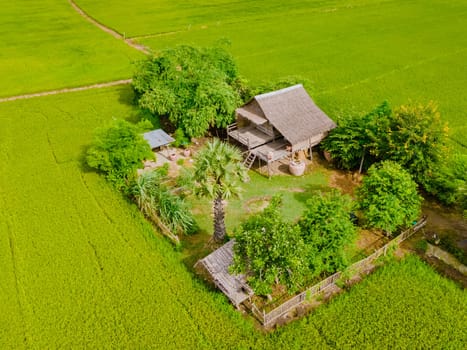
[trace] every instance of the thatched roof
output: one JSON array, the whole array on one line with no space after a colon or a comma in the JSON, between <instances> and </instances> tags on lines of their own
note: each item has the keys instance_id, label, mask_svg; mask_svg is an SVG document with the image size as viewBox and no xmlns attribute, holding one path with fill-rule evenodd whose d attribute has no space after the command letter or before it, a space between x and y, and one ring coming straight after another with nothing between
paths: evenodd
<instances>
[{"instance_id":1,"label":"thatched roof","mask_svg":"<svg viewBox=\"0 0 467 350\"><path fill-rule=\"evenodd\" d=\"M143 134L143 138L148 142L152 150L153 149L158 148L158 147L165 146L169 144L175 140L163 130L161 129L157 129Z\"/></svg>"},{"instance_id":2,"label":"thatched roof","mask_svg":"<svg viewBox=\"0 0 467 350\"><path fill-rule=\"evenodd\" d=\"M248 119L257 124L255 121L267 120L293 145L307 140L336 127L336 124L315 104L302 85L298 84L287 88L256 96L256 97L244 106L236 110L237 114Z\"/></svg>"},{"instance_id":3,"label":"thatched roof","mask_svg":"<svg viewBox=\"0 0 467 350\"><path fill-rule=\"evenodd\" d=\"M235 243L235 240L231 240L206 257L198 261L195 266L200 265L204 267L211 277L216 286L228 297L235 306L237 306L254 294L252 290L246 283L244 275L234 275L229 272L229 268L233 261L233 247Z\"/></svg>"}]
</instances>

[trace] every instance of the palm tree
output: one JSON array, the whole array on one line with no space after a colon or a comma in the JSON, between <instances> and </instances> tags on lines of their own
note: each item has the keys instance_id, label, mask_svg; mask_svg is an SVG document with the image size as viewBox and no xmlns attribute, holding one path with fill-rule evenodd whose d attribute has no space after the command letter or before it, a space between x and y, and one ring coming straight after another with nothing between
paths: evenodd
<instances>
[{"instance_id":1,"label":"palm tree","mask_svg":"<svg viewBox=\"0 0 467 350\"><path fill-rule=\"evenodd\" d=\"M198 152L195 158L193 178L195 185L195 194L200 197L205 197L213 200L214 228L214 242L221 242L225 240L226 232L224 218L224 211L223 200L233 197L238 197L240 193L239 180L245 181L247 177L247 172L242 163L243 158L238 149L231 145L215 139L206 144L204 148Z\"/></svg>"}]
</instances>

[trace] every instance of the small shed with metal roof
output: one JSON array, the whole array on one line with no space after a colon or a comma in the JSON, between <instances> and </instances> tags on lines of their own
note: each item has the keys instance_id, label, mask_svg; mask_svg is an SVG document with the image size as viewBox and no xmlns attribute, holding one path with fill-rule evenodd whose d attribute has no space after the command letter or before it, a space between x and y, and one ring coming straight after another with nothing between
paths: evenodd
<instances>
[{"instance_id":1,"label":"small shed with metal roof","mask_svg":"<svg viewBox=\"0 0 467 350\"><path fill-rule=\"evenodd\" d=\"M164 130L161 129L157 129L152 131L144 133L143 137L148 143L153 150L161 147L166 146L175 141L171 136L167 134Z\"/></svg>"}]
</instances>

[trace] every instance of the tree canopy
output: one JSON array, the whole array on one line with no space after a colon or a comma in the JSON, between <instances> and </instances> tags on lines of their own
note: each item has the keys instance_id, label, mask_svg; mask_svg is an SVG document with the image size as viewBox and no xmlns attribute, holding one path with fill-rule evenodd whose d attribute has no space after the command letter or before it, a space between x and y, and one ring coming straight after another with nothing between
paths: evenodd
<instances>
[{"instance_id":1,"label":"tree canopy","mask_svg":"<svg viewBox=\"0 0 467 350\"><path fill-rule=\"evenodd\" d=\"M357 191L358 205L366 222L367 226L381 229L390 234L394 233L398 228L410 226L413 221L418 219L420 213L422 197L417 193L417 185L412 178L410 174L397 163L390 161L385 161L371 166L368 172L368 176L364 177L362 184Z\"/></svg>"},{"instance_id":2,"label":"tree canopy","mask_svg":"<svg viewBox=\"0 0 467 350\"><path fill-rule=\"evenodd\" d=\"M172 49L163 50L159 54L138 63L132 83L136 93L139 106L149 111L159 118L167 118L177 129L181 129L189 138L203 136L210 127L224 128L233 121L234 111L241 103L242 81L239 77L235 62L230 54L220 46L209 48L198 48L187 46L179 46Z\"/></svg>"},{"instance_id":3,"label":"tree canopy","mask_svg":"<svg viewBox=\"0 0 467 350\"><path fill-rule=\"evenodd\" d=\"M396 162L409 171L420 184L424 184L427 176L431 176L439 164L443 154L446 150L447 133L448 129L446 124L442 122L436 105L432 102L425 105L412 103L407 105L403 105L395 109L386 119L378 119L377 122L380 126L377 134L373 135L374 143L373 153L379 160L391 160Z\"/></svg>"},{"instance_id":4,"label":"tree canopy","mask_svg":"<svg viewBox=\"0 0 467 350\"><path fill-rule=\"evenodd\" d=\"M234 260L233 271L245 273L249 277L249 282L257 294L270 294L273 284L282 284L286 286L289 292L294 292L312 279L322 274L330 274L343 269L349 264L349 251L356 238L356 230L350 219L350 210L351 202L350 198L337 192L316 195L307 202L307 208L297 224L287 222L283 217L280 211L281 197L273 197L269 206L262 212L252 216L239 227L235 232Z\"/></svg>"},{"instance_id":5,"label":"tree canopy","mask_svg":"<svg viewBox=\"0 0 467 350\"><path fill-rule=\"evenodd\" d=\"M307 207L298 224L299 224L302 236L307 247L311 273L315 276L325 273L333 273L343 269L349 265L349 249L354 243L357 236L357 231L350 217L352 203L350 197L342 194L334 190L328 193L313 196L313 198L307 201Z\"/></svg>"},{"instance_id":6,"label":"tree canopy","mask_svg":"<svg viewBox=\"0 0 467 350\"><path fill-rule=\"evenodd\" d=\"M286 222L282 217L279 210L280 197L274 197L268 207L262 212L249 218L235 231L234 263L232 268L234 272L247 272L250 284L257 294L264 295L271 293L273 284L279 283L285 285L291 293L303 285L309 270L306 258L306 248L298 226Z\"/></svg>"},{"instance_id":7,"label":"tree canopy","mask_svg":"<svg viewBox=\"0 0 467 350\"><path fill-rule=\"evenodd\" d=\"M425 105L412 103L401 106L393 110L386 101L363 117L356 116L345 118L341 121L339 126L330 132L329 136L322 142L325 150L329 151L339 167L350 170L357 168L365 155L367 167L377 161L390 160L397 162L409 171L419 183L424 184L427 176L431 176L438 165L442 154L446 150L447 126L441 122L440 115L435 104L431 102Z\"/></svg>"},{"instance_id":8,"label":"tree canopy","mask_svg":"<svg viewBox=\"0 0 467 350\"><path fill-rule=\"evenodd\" d=\"M392 111L388 103L384 102L365 116L348 116L340 120L338 126L330 132L328 136L321 143L324 150L329 152L339 168L350 170L355 169L361 165L362 167L366 164L372 164L375 160L371 155L375 153L374 150L378 141L378 135L382 132L379 120L385 120L391 115ZM366 160L365 164L361 164L365 156Z\"/></svg>"},{"instance_id":9,"label":"tree canopy","mask_svg":"<svg viewBox=\"0 0 467 350\"><path fill-rule=\"evenodd\" d=\"M145 121L135 125L124 120L116 119L106 126L98 129L95 132L93 143L87 151L86 160L89 166L103 172L111 182L120 188L126 185L129 179L135 175L136 169L142 167L142 160L147 159L153 159L154 155L147 141L142 137L141 133L152 126L150 122Z\"/></svg>"}]
</instances>

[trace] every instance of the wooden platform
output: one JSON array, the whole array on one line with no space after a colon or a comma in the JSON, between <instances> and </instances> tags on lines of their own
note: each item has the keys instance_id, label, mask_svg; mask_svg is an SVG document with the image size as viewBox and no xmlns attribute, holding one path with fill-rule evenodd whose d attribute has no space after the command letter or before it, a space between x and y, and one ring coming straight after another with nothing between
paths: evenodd
<instances>
[{"instance_id":1,"label":"wooden platform","mask_svg":"<svg viewBox=\"0 0 467 350\"><path fill-rule=\"evenodd\" d=\"M249 125L251 126L240 128L232 129L228 130L228 136L236 140L250 149L253 149L257 147L265 144L275 139L274 137L264 133L256 128L254 125Z\"/></svg>"},{"instance_id":2,"label":"wooden platform","mask_svg":"<svg viewBox=\"0 0 467 350\"><path fill-rule=\"evenodd\" d=\"M259 158L263 161L267 163L273 162L284 158L288 156L288 153L286 149L287 143L288 142L283 139L277 140L260 146L250 151L253 153Z\"/></svg>"},{"instance_id":3,"label":"wooden platform","mask_svg":"<svg viewBox=\"0 0 467 350\"><path fill-rule=\"evenodd\" d=\"M252 289L247 285L244 275L234 275L229 272L229 268L233 261L233 247L236 240L232 240L227 243L209 255L197 262L195 266L199 265L203 266L212 278L214 283L229 299L236 307L249 298L254 294Z\"/></svg>"}]
</instances>

